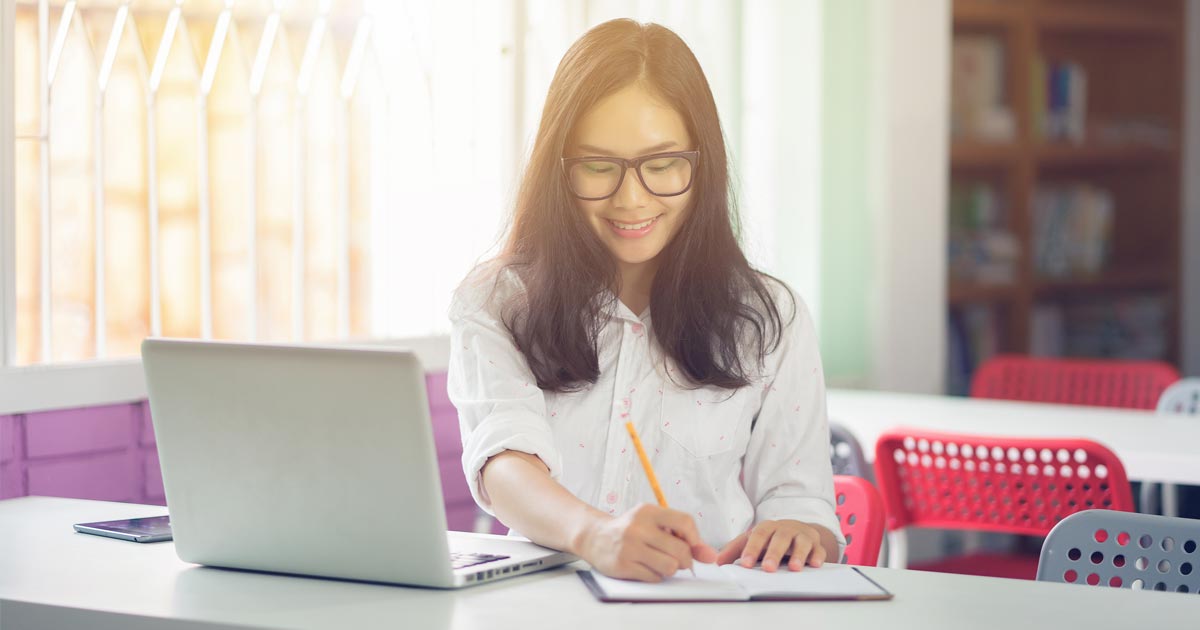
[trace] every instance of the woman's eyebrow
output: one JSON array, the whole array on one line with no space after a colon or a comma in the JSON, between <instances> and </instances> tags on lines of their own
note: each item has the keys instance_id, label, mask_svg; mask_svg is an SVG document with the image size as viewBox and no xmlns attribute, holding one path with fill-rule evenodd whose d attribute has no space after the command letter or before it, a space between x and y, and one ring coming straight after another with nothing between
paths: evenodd
<instances>
[{"instance_id":1,"label":"woman's eyebrow","mask_svg":"<svg viewBox=\"0 0 1200 630\"><path fill-rule=\"evenodd\" d=\"M674 141L668 141L644 149L637 153L640 155L644 155L668 149L679 145ZM591 145L581 144L576 147L582 151L594 153L600 155L617 155L612 151Z\"/></svg>"}]
</instances>

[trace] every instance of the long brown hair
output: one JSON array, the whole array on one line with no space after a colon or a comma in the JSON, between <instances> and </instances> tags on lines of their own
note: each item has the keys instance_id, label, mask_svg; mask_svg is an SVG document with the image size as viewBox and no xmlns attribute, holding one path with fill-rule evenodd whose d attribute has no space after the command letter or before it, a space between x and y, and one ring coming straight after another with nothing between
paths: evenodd
<instances>
[{"instance_id":1,"label":"long brown hair","mask_svg":"<svg viewBox=\"0 0 1200 630\"><path fill-rule=\"evenodd\" d=\"M607 302L598 298L621 281L612 255L578 211L559 167L564 148L575 122L601 99L637 81L680 112L701 156L689 212L678 232L662 250L650 297L654 337L666 356L672 358L692 383L732 389L747 385L763 358L778 346L784 324L767 281L781 282L750 267L733 232L738 219L728 176L726 148L714 100L700 65L686 44L673 32L662 26L617 18L594 27L572 45L559 64L549 88L533 150L518 193L511 233L497 262L516 271L526 288L505 305L504 322L543 390L574 391L598 379L598 340L605 323L601 315L613 303L615 291Z\"/></svg>"}]
</instances>

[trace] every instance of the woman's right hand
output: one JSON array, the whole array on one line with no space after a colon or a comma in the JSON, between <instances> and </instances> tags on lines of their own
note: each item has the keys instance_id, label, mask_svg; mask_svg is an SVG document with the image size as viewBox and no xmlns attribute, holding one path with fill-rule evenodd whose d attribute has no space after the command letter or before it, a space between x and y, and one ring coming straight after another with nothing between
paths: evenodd
<instances>
[{"instance_id":1,"label":"woman's right hand","mask_svg":"<svg viewBox=\"0 0 1200 630\"><path fill-rule=\"evenodd\" d=\"M693 560L710 563L716 561L717 551L703 542L691 516L685 513L651 504L642 504L615 518L604 516L586 527L576 541L574 552L602 573L611 577L652 582L658 582L675 574L678 570L691 568Z\"/></svg>"}]
</instances>

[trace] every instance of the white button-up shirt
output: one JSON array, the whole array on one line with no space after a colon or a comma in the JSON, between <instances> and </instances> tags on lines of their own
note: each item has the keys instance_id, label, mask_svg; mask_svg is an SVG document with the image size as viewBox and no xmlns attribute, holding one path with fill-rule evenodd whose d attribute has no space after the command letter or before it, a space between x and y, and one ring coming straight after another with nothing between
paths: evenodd
<instances>
[{"instance_id":1,"label":"white button-up shirt","mask_svg":"<svg viewBox=\"0 0 1200 630\"><path fill-rule=\"evenodd\" d=\"M780 288L776 300L786 326L779 346L765 358L764 371L749 385L733 391L709 386L687 390L685 377L669 359L664 368L661 350L655 344L649 309L638 318L619 300L601 316L607 320L598 341L599 381L574 394L542 391L501 319L501 304L524 286L511 270L503 271L492 295L493 277L477 272L457 290L450 312L452 327L447 393L459 413L465 475L477 504L493 513L481 486L480 472L487 460L505 449L538 455L554 479L578 498L613 516L656 500L625 427L626 420L634 423L670 507L691 514L704 540L717 549L763 520L791 519L825 526L845 545L835 512L824 382L814 325L805 304L793 293L798 311L789 325L790 303Z\"/></svg>"}]
</instances>

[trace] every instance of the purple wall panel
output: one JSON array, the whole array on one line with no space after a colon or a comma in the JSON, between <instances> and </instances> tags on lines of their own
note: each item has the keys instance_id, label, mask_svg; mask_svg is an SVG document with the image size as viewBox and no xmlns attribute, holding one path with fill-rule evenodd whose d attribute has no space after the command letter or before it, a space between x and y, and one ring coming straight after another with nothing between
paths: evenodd
<instances>
[{"instance_id":1,"label":"purple wall panel","mask_svg":"<svg viewBox=\"0 0 1200 630\"><path fill-rule=\"evenodd\" d=\"M140 498L138 487L138 462L134 452L120 452L86 457L28 463L27 469L29 494L36 495L118 501L134 501Z\"/></svg>"},{"instance_id":2,"label":"purple wall panel","mask_svg":"<svg viewBox=\"0 0 1200 630\"><path fill-rule=\"evenodd\" d=\"M0 500L25 496L28 494L24 486L24 467L20 464L16 462L11 462L6 464L0 464Z\"/></svg>"},{"instance_id":3,"label":"purple wall panel","mask_svg":"<svg viewBox=\"0 0 1200 630\"><path fill-rule=\"evenodd\" d=\"M145 446L155 446L156 444L148 400L137 404L137 410L140 415L141 428L139 440L140 445Z\"/></svg>"},{"instance_id":4,"label":"purple wall panel","mask_svg":"<svg viewBox=\"0 0 1200 630\"><path fill-rule=\"evenodd\" d=\"M156 451L150 450L141 452L143 476L143 480L142 496L149 500L164 500L165 496L160 465Z\"/></svg>"},{"instance_id":5,"label":"purple wall panel","mask_svg":"<svg viewBox=\"0 0 1200 630\"><path fill-rule=\"evenodd\" d=\"M28 414L25 419L26 443L26 458L34 458L99 452L127 448L135 434L134 404L121 404L109 406Z\"/></svg>"},{"instance_id":6,"label":"purple wall panel","mask_svg":"<svg viewBox=\"0 0 1200 630\"><path fill-rule=\"evenodd\" d=\"M14 416L0 416L0 464L10 462L16 459L18 454L18 418Z\"/></svg>"},{"instance_id":7,"label":"purple wall panel","mask_svg":"<svg viewBox=\"0 0 1200 630\"><path fill-rule=\"evenodd\" d=\"M439 459L444 458L461 457L462 451L462 445L457 413L453 408L449 410L439 409L432 410L431 417L433 428L434 439Z\"/></svg>"},{"instance_id":8,"label":"purple wall panel","mask_svg":"<svg viewBox=\"0 0 1200 630\"><path fill-rule=\"evenodd\" d=\"M26 495L24 465L20 458L21 430L21 416L0 416L0 499L13 498Z\"/></svg>"},{"instance_id":9,"label":"purple wall panel","mask_svg":"<svg viewBox=\"0 0 1200 630\"><path fill-rule=\"evenodd\" d=\"M472 501L470 490L464 476L459 458L439 458L439 470L444 500L447 505L467 501Z\"/></svg>"},{"instance_id":10,"label":"purple wall panel","mask_svg":"<svg viewBox=\"0 0 1200 630\"><path fill-rule=\"evenodd\" d=\"M426 374L427 396L431 409L435 410L444 409L454 409L449 399L447 391L447 374L444 372Z\"/></svg>"},{"instance_id":11,"label":"purple wall panel","mask_svg":"<svg viewBox=\"0 0 1200 630\"><path fill-rule=\"evenodd\" d=\"M26 416L0 416L0 499L29 494L164 504L161 473L148 403L136 403L30 414ZM451 529L472 530L477 512L461 469L461 444L457 412L450 402L446 390L446 373L427 374L426 382L448 520ZM498 526L499 534L508 531Z\"/></svg>"},{"instance_id":12,"label":"purple wall panel","mask_svg":"<svg viewBox=\"0 0 1200 630\"><path fill-rule=\"evenodd\" d=\"M447 504L446 509L447 525L450 530L459 531L473 531L477 511L474 502L469 503Z\"/></svg>"}]
</instances>

